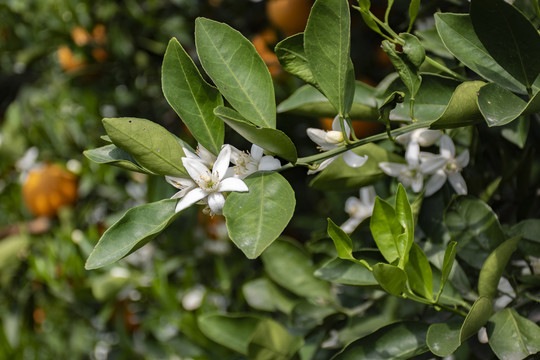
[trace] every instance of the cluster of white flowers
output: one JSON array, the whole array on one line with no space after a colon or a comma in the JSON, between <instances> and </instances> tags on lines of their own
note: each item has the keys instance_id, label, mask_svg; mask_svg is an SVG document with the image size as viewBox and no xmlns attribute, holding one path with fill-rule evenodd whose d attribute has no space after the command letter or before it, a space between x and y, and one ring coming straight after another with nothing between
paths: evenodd
<instances>
[{"instance_id":1,"label":"cluster of white flowers","mask_svg":"<svg viewBox=\"0 0 540 360\"><path fill-rule=\"evenodd\" d=\"M390 176L397 177L400 182L406 187L411 187L413 191L417 193L424 189L426 197L434 194L443 186L447 179L458 194L463 195L467 194L467 186L461 174L462 169L468 165L469 159L469 154L468 150L463 151L460 155L456 157L455 150L455 146L452 140L448 135L436 130L419 129L397 137L397 141L401 144L407 147L405 157L407 164L384 162L378 163L381 170ZM440 153L436 154L420 151L420 147L425 147L434 145L438 140ZM424 185L424 176L430 176L430 177Z\"/></svg>"},{"instance_id":2,"label":"cluster of white flowers","mask_svg":"<svg viewBox=\"0 0 540 360\"><path fill-rule=\"evenodd\" d=\"M334 119L332 125L332 130L328 131L315 128L307 128L307 134L310 139L318 145L318 149L322 151L326 151L334 149L344 145L346 142L341 127L338 114ZM347 165L355 168L364 165L368 158L367 156L362 156L355 154L353 151L349 150L342 154L344 160ZM307 174L313 174L323 170L340 155L335 156L321 162L315 170L309 170ZM347 136L350 136L351 131L348 125L345 122L345 132Z\"/></svg>"},{"instance_id":3,"label":"cluster of white flowers","mask_svg":"<svg viewBox=\"0 0 540 360\"><path fill-rule=\"evenodd\" d=\"M196 203L206 205L205 212L212 214L221 214L225 201L224 192L248 192L248 187L242 179L257 171L266 170L275 170L281 166L279 161L271 156L263 154L263 149L254 144L251 149L251 153L243 152L228 144L224 145L217 157L199 144L195 153L184 147L184 156L181 162L191 178L166 176L167 182L180 190L171 198L179 200L175 209L177 213ZM230 167L231 162L236 166Z\"/></svg>"}]
</instances>

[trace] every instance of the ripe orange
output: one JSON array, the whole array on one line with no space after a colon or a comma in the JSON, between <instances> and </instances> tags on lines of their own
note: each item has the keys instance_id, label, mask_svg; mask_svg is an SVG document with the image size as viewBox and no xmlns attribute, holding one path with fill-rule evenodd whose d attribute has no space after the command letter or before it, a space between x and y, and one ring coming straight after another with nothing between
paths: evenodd
<instances>
[{"instance_id":1,"label":"ripe orange","mask_svg":"<svg viewBox=\"0 0 540 360\"><path fill-rule=\"evenodd\" d=\"M24 202L34 216L54 217L62 206L71 206L76 202L78 186L76 176L59 165L53 164L45 163L29 171L29 172L22 186L22 193Z\"/></svg>"},{"instance_id":2,"label":"ripe orange","mask_svg":"<svg viewBox=\"0 0 540 360\"><path fill-rule=\"evenodd\" d=\"M71 31L71 36L74 42L77 46L83 46L87 44L91 41L92 36L88 33L88 31L80 26L75 26Z\"/></svg>"},{"instance_id":3,"label":"ripe orange","mask_svg":"<svg viewBox=\"0 0 540 360\"><path fill-rule=\"evenodd\" d=\"M75 56L71 50L68 46L60 46L57 51L58 59L61 66L65 71L74 71L79 69L85 66L85 60L79 57Z\"/></svg>"},{"instance_id":4,"label":"ripe orange","mask_svg":"<svg viewBox=\"0 0 540 360\"><path fill-rule=\"evenodd\" d=\"M312 4L312 0L269 0L266 5L266 11L268 20L277 28L287 36L290 36L303 31L306 26Z\"/></svg>"}]
</instances>

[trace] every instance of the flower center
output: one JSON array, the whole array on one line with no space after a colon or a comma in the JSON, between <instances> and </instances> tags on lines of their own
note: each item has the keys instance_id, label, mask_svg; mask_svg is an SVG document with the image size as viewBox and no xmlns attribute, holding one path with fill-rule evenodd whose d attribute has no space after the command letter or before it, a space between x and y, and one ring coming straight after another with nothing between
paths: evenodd
<instances>
[{"instance_id":1,"label":"flower center","mask_svg":"<svg viewBox=\"0 0 540 360\"><path fill-rule=\"evenodd\" d=\"M341 131L337 131L331 130L333 131L328 131L326 134L326 142L330 144L336 144L336 145L341 143L345 140Z\"/></svg>"},{"instance_id":2,"label":"flower center","mask_svg":"<svg viewBox=\"0 0 540 360\"><path fill-rule=\"evenodd\" d=\"M207 173L201 175L197 182L197 183L201 189L208 191L215 191L219 182L219 180L211 174L207 172Z\"/></svg>"}]
</instances>

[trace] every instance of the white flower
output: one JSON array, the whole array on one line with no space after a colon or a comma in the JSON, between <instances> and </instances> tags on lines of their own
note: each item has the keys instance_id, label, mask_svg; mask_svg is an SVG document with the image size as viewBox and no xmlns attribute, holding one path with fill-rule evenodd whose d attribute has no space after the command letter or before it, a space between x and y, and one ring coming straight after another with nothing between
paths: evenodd
<instances>
[{"instance_id":1,"label":"white flower","mask_svg":"<svg viewBox=\"0 0 540 360\"><path fill-rule=\"evenodd\" d=\"M404 146L408 145L412 142L418 143L422 147L426 147L434 145L442 136L442 132L438 130L432 130L424 128L420 128L412 131L408 133L403 134L396 137L396 141Z\"/></svg>"},{"instance_id":2,"label":"white flower","mask_svg":"<svg viewBox=\"0 0 540 360\"><path fill-rule=\"evenodd\" d=\"M447 179L458 194L463 195L467 194L467 185L461 174L462 169L468 165L469 161L469 151L465 149L459 156L455 157L455 146L451 138L447 135L442 135L440 143L440 155L423 152L419 154L422 162L422 166L426 174L433 174L426 184L426 189L425 196L429 196L435 193L443 186Z\"/></svg>"},{"instance_id":3,"label":"white flower","mask_svg":"<svg viewBox=\"0 0 540 360\"><path fill-rule=\"evenodd\" d=\"M224 145L210 170L204 159L194 157L190 156L182 158L182 162L186 170L192 179L176 178L168 177L166 180L181 190L172 198L180 198L174 211L179 212L196 203L205 200L208 204L211 213L216 214L221 214L225 201L225 197L222 192L236 191L243 192L249 191L247 185L240 179L225 176L230 163L231 153L231 145Z\"/></svg>"},{"instance_id":4,"label":"white flower","mask_svg":"<svg viewBox=\"0 0 540 360\"><path fill-rule=\"evenodd\" d=\"M344 145L346 143L342 133L338 115L334 119L332 126L332 130L328 131L314 128L307 128L307 136L318 145L318 149L322 151L326 151L334 149ZM367 156L362 156L358 155L352 151L348 150L342 154L343 158L347 165L355 168L364 165L368 158ZM321 171L337 158L339 155L334 156L334 157L327 159L320 163L316 170L309 170L307 174L312 174ZM347 136L350 136L350 129L345 122L345 132Z\"/></svg>"},{"instance_id":5,"label":"white flower","mask_svg":"<svg viewBox=\"0 0 540 360\"><path fill-rule=\"evenodd\" d=\"M233 170L234 176L242 179L255 172L260 171L268 171L275 170L281 167L280 161L269 155L264 155L264 150L257 145L253 144L250 152L241 151L231 146L231 162L236 165L234 168L230 168L229 171Z\"/></svg>"},{"instance_id":6,"label":"white flower","mask_svg":"<svg viewBox=\"0 0 540 360\"><path fill-rule=\"evenodd\" d=\"M417 193L421 191L423 186L423 180L424 176L420 166L419 149L419 144L416 142L410 142L407 148L405 156L407 164L386 162L379 163L379 166L383 172L390 176L397 177L400 182L406 187L411 187L414 192Z\"/></svg>"},{"instance_id":7,"label":"white flower","mask_svg":"<svg viewBox=\"0 0 540 360\"><path fill-rule=\"evenodd\" d=\"M345 207L345 211L349 214L350 218L341 225L342 230L347 233L352 233L361 222L372 214L376 195L375 190L373 186L367 186L360 189L360 198L350 197L346 200Z\"/></svg>"},{"instance_id":8,"label":"white flower","mask_svg":"<svg viewBox=\"0 0 540 360\"><path fill-rule=\"evenodd\" d=\"M212 168L215 161L216 161L217 157L203 146L199 143L197 146L196 153L191 152L190 150L183 146L182 147L183 150L186 158L195 159L201 162L209 168Z\"/></svg>"}]
</instances>

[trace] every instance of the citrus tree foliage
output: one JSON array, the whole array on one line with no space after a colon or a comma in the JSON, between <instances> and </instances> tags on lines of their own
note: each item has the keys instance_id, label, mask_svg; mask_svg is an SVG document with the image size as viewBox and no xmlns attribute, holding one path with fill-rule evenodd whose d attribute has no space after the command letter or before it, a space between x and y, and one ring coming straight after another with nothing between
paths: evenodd
<instances>
[{"instance_id":1,"label":"citrus tree foliage","mask_svg":"<svg viewBox=\"0 0 540 360\"><path fill-rule=\"evenodd\" d=\"M532 311L539 301L538 187L537 141L539 101L540 46L538 1L508 3L502 0L472 0L467 13L440 12L424 19L435 27L413 29L423 4L411 0L404 29L390 24L394 2L389 0L382 19L375 16L369 0L360 0L352 6L345 0L315 0L304 32L278 42L275 50L284 69L306 83L278 105L270 71L249 40L230 25L201 17L195 21L196 63L179 39L171 38L162 61L162 90L166 99L199 144L195 149L153 121L137 118L105 118L103 122L109 144L84 152L91 160L165 178L178 192L172 197L132 208L105 232L86 261L86 270L111 265L148 243L175 222L186 224L191 208L203 206L203 213L225 218L228 237L245 257L261 263L265 273L239 286L251 311L215 313L202 313L195 319L201 335L249 359L406 359L429 353L442 357L466 358L480 346L477 333L499 359L523 359L538 352L538 319ZM310 239L286 231L297 207L308 201L311 191L360 190L360 197L350 197L344 206L351 218L339 226L329 217L324 232ZM360 15L367 27L380 37L381 47L396 71L373 88L357 80L351 54L357 44L351 43L351 14ZM304 138L279 121L281 113L334 117L331 131L309 127ZM381 123L386 132L359 139L354 132L353 120ZM313 175L308 191L292 185L287 173L300 168ZM251 149L244 153L231 145L231 139L243 138ZM298 145L307 138L314 142L312 154L305 156Z\"/></svg>"}]
</instances>

